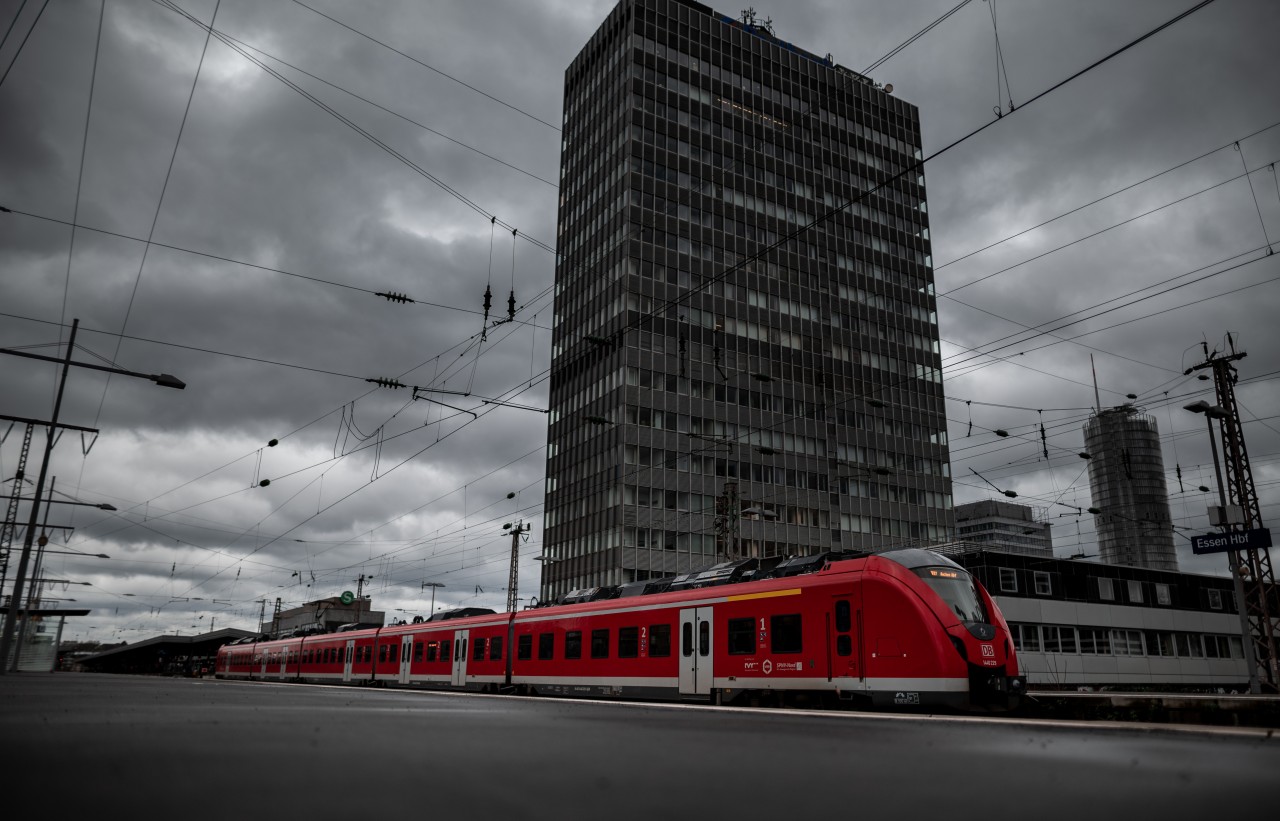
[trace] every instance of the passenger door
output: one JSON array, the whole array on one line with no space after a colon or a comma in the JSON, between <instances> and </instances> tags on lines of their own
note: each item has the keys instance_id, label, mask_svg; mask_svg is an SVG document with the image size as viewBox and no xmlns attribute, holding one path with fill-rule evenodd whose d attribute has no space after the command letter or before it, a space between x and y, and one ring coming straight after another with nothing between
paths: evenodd
<instances>
[{"instance_id":1,"label":"passenger door","mask_svg":"<svg viewBox=\"0 0 1280 821\"><path fill-rule=\"evenodd\" d=\"M861 662L862 626L862 613L855 596L843 596L833 600L832 608L826 617L828 644L827 650L828 672L828 682L835 678L853 678L862 679L866 676Z\"/></svg>"},{"instance_id":2,"label":"passenger door","mask_svg":"<svg viewBox=\"0 0 1280 821\"><path fill-rule=\"evenodd\" d=\"M352 675L352 665L354 653L355 639L347 639L344 659L343 678L343 682L350 682Z\"/></svg>"},{"instance_id":3,"label":"passenger door","mask_svg":"<svg viewBox=\"0 0 1280 821\"><path fill-rule=\"evenodd\" d=\"M411 656L413 641L413 636L407 635L402 637L399 679L400 684L409 684L411 673L410 667L411 663Z\"/></svg>"},{"instance_id":4,"label":"passenger door","mask_svg":"<svg viewBox=\"0 0 1280 821\"><path fill-rule=\"evenodd\" d=\"M455 630L453 645L453 668L451 684L459 687L466 685L467 646L468 630Z\"/></svg>"},{"instance_id":5,"label":"passenger door","mask_svg":"<svg viewBox=\"0 0 1280 821\"><path fill-rule=\"evenodd\" d=\"M680 695L710 695L713 681L713 658L712 607L681 609L680 614L680 635L679 648L680 658L679 689Z\"/></svg>"}]
</instances>

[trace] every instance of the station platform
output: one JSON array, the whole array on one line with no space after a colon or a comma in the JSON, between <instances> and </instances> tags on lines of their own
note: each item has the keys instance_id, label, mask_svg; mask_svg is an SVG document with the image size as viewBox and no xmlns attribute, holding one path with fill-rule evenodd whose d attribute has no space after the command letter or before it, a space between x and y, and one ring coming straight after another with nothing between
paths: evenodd
<instances>
[{"instance_id":1,"label":"station platform","mask_svg":"<svg viewBox=\"0 0 1280 821\"><path fill-rule=\"evenodd\" d=\"M1090 692L1029 690L1023 705L1015 712L1026 717L1089 720L1131 721L1153 723L1280 728L1280 696L1225 693L1216 694L1099 691Z\"/></svg>"}]
</instances>

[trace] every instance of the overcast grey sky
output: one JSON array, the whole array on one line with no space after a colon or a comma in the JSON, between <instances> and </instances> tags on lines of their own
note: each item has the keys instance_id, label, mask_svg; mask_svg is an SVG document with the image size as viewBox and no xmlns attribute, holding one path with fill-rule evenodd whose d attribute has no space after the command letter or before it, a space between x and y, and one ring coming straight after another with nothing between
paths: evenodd
<instances>
[{"instance_id":1,"label":"overcast grey sky","mask_svg":"<svg viewBox=\"0 0 1280 821\"><path fill-rule=\"evenodd\" d=\"M422 581L441 581L437 604L503 607L510 542L500 527L521 517L535 526L522 551L521 592L536 594L546 427L544 414L484 399L546 408L563 70L610 9L610 2L390 2L174 0L239 46L235 51L160 2L117 0L98 0L2 1L0 32L18 15L0 53L0 206L0 309L0 344L54 355L78 318L77 359L181 377L183 392L78 368L69 375L61 420L102 430L96 441L65 433L52 460L57 490L120 512L58 506L49 521L76 527L55 549L110 554L108 560L49 555L43 577L91 583L46 591L94 610L69 632L112 641L227 626L255 629L261 601L289 606L354 588L361 573L377 607L398 618L428 611ZM1280 255L1264 258L1268 241L1280 240L1280 197L1273 164L1280 156L1280 5L1268 0L1220 0L1030 106L1022 103L1191 6L1192 2L996 2L1009 90L998 91L991 2L975 0L872 73L920 108L927 156L1004 113L997 124L926 165L957 502L994 494L972 470L1050 516L1059 555L1096 552L1092 522L1066 507L1089 505L1081 428L1093 403L1092 356L1104 406L1134 393L1162 430L1175 522L1188 533L1205 529L1205 494L1177 491L1213 481L1203 422L1180 408L1206 392L1181 372L1232 331L1246 352L1238 393L1265 518L1275 514L1280 478L1280 359L1275 314ZM782 38L858 71L953 7L956 2L793 2L755 5ZM48 363L0 356L1 414L48 419L58 370ZM481 296L491 282L499 316L514 285L520 319L479 339ZM380 377L472 395L433 394L452 408L364 382ZM1194 557L1182 535L1176 540L1183 570L1225 573L1222 557ZM0 476L14 476L21 430L0 445ZM1058 333L1010 336L1065 316ZM27 475L35 477L44 436L37 432ZM374 292L403 292L419 303L393 304ZM1108 198L1036 230L1018 233L1103 197ZM1042 457L1039 422L1049 433L1050 459Z\"/></svg>"}]
</instances>

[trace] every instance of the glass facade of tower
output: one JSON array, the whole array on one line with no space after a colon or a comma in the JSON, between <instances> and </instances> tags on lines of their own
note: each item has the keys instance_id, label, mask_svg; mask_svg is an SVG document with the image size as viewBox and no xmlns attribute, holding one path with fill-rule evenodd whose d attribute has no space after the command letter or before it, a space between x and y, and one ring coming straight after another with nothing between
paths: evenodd
<instances>
[{"instance_id":1,"label":"glass facade of tower","mask_svg":"<svg viewBox=\"0 0 1280 821\"><path fill-rule=\"evenodd\" d=\"M566 71L543 566L541 599L554 598L575 589L690 572L727 557L802 555L836 549L880 549L949 539L954 528L924 178L913 166L921 156L918 110L855 73L689 0L622 0Z\"/></svg>"},{"instance_id":2,"label":"glass facade of tower","mask_svg":"<svg viewBox=\"0 0 1280 821\"><path fill-rule=\"evenodd\" d=\"M1100 558L1106 563L1127 565L1174 571L1178 569L1159 434L1155 418L1141 413L1131 406L1125 405L1095 413L1084 428L1086 448L1091 457L1088 464L1092 502L1103 513L1095 515Z\"/></svg>"}]
</instances>

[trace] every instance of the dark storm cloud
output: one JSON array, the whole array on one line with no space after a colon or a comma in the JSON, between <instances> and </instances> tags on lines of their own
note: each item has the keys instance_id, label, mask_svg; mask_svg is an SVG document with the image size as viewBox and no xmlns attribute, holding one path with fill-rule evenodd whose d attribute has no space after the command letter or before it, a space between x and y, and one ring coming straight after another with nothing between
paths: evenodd
<instances>
[{"instance_id":1,"label":"dark storm cloud","mask_svg":"<svg viewBox=\"0 0 1280 821\"><path fill-rule=\"evenodd\" d=\"M16 214L0 215L1 312L51 322L82 320L80 345L131 370L173 372L189 383L182 393L121 377L75 371L69 380L63 420L104 430L88 457L69 434L55 453L59 488L119 506L116 516L78 510L71 546L112 555L111 561L60 557L60 572L94 581L78 599L124 638L209 623L253 627L262 601L296 602L354 587L363 572L386 610L424 608L423 579L446 582L436 603L502 605L509 545L501 522L540 516L546 417L446 393L433 398L478 413L481 419L344 376L387 377L493 398L523 388L513 401L545 408L553 257L521 238L516 244L514 285L525 323L492 329L477 362L478 314L427 305L396 305L358 291L153 245L102 234L79 229L68 276L69 227ZM397 291L434 304L475 311L489 282L501 317L512 282L512 236L443 190L447 185L522 234L554 246L557 189L476 153L556 182L561 134L536 119L559 125L564 69L610 9L610 3L306 3L437 70L432 71L292 2L221 2L215 28L261 51L249 51L435 178L407 166L216 39L210 41L185 126L182 120L206 35L174 12L144 0L107 4L81 183L81 149L99 5L88 1L51 4L0 92L0 206L68 222L79 204L80 224L139 238L160 243L372 291ZM1263 0L1222 0L1032 106L1025 100L1182 10L1167 3L999 3L997 17L1016 113L996 93L990 5L973 2L874 73L921 110L926 155L989 121L998 98L1006 117L926 167L934 261L941 264L1279 121L1273 39L1280 10ZM1007 360L973 371L969 349L1263 244L1249 186L1240 180L992 278L939 300L958 502L994 493L972 470L1049 511L1063 552L1092 552L1092 523L1059 504L1089 505L1080 427L1093 405L1091 353L1106 405L1135 392L1166 434L1165 465L1204 482L1210 461L1200 421L1179 409L1203 383L1181 379L1203 337L1220 348L1225 330L1241 333L1243 378L1276 372L1275 283L1222 294L1280 275L1274 257L1060 331L1086 345L1041 338L995 352ZM1239 154L1228 148L1183 170L937 272L940 294L1241 173ZM860 70L954 5L948 3L799 3L757 8L782 38ZM1274 505L1279 393L1273 380L1240 385L1250 444L1264 504ZM51 365L4 360L4 413L46 418L56 383ZM3 317L0 346L58 342L57 326ZM1266 169L1252 177L1267 230L1280 237L1280 206ZM1251 169L1280 159L1280 128L1241 143ZM1173 498L1180 525L1205 527L1199 491ZM536 588L540 525L522 551L521 590ZM1183 568L1221 573L1221 562L1193 559L1180 539ZM17 460L13 437L0 449L0 472L10 476ZM263 56L263 51L370 101L360 100ZM206 0L183 7L206 22L216 5ZM1053 458L1043 460L1037 424L1045 420ZM334 374L194 351L189 347L284 363ZM128 335L187 347L113 338L122 326ZM5 66L16 48L13 37L0 54ZM470 151L403 118L470 145ZM441 72L510 104L496 103ZM6 25L19 4L0 6Z\"/></svg>"}]
</instances>

